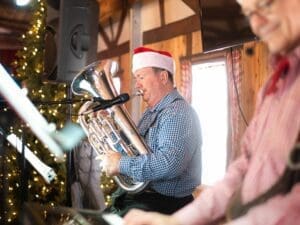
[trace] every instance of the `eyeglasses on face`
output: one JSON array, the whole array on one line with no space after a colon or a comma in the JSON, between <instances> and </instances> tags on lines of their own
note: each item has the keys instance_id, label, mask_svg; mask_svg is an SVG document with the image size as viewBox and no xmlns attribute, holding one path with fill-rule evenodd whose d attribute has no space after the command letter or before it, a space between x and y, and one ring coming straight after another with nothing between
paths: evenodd
<instances>
[{"instance_id":1,"label":"eyeglasses on face","mask_svg":"<svg viewBox=\"0 0 300 225\"><path fill-rule=\"evenodd\" d=\"M252 9L245 9L244 8L243 13L249 20L251 19L253 15L258 14L260 15L269 14L271 10L271 8L275 2L275 0L258 0L256 3L254 8Z\"/></svg>"}]
</instances>

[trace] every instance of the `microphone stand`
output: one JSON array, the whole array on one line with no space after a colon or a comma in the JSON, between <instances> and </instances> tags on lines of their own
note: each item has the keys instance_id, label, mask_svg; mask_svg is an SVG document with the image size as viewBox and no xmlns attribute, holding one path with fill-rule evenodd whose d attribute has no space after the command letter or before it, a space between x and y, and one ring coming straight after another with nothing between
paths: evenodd
<instances>
[{"instance_id":1,"label":"microphone stand","mask_svg":"<svg viewBox=\"0 0 300 225\"><path fill-rule=\"evenodd\" d=\"M9 138L8 132L10 124L12 123L11 114L14 111L9 111L5 113L2 113L0 117L1 121L0 132L0 173L2 176L0 180L0 199L7 199L8 191L8 183L5 175L9 173L6 160L7 156L7 148L6 143L8 143L8 136ZM28 166L27 162L25 158L25 146L24 142L25 138L25 135L22 131L22 139L20 140L19 151L20 155L17 155L17 163L21 173L20 180L20 191L18 197L23 204L28 198ZM6 221L7 213L8 208L7 207L6 201L3 201L0 207L0 224L4 224L1 221ZM9 120L11 122L5 122Z\"/></svg>"},{"instance_id":2,"label":"microphone stand","mask_svg":"<svg viewBox=\"0 0 300 225\"><path fill-rule=\"evenodd\" d=\"M66 155L67 156L66 161L66 175L67 173L66 180L66 202L67 206L72 206L71 188L72 182L72 177L71 179L73 172L72 174L73 151L69 151ZM67 120L70 121L72 120L72 104L68 104L67 114L68 116ZM68 99L72 98L72 91L70 85L67 85L66 92L67 90L67 97Z\"/></svg>"},{"instance_id":3,"label":"microphone stand","mask_svg":"<svg viewBox=\"0 0 300 225\"><path fill-rule=\"evenodd\" d=\"M21 143L22 141L21 158L20 162L21 176L21 184L20 186L21 190L20 195L21 193L20 200L21 198L21 203L23 203L28 200L28 166L25 155L25 146L26 136L24 132L22 132Z\"/></svg>"},{"instance_id":4,"label":"microphone stand","mask_svg":"<svg viewBox=\"0 0 300 225\"><path fill-rule=\"evenodd\" d=\"M91 99L86 99L74 100L67 98L68 99L64 99L59 101L46 101L36 100L32 100L31 102L38 105L54 105L63 104L67 104L71 105L71 104L79 102L83 103L87 101L91 101ZM8 101L4 100L3 101L1 98L0 103L8 103ZM9 107L9 105L5 106L8 107Z\"/></svg>"},{"instance_id":5,"label":"microphone stand","mask_svg":"<svg viewBox=\"0 0 300 225\"><path fill-rule=\"evenodd\" d=\"M2 174L2 176L0 180L0 186L3 188L0 188L0 199L2 199L3 200L0 205L0 224L6 223L3 221L6 221L6 212L8 208L7 207L6 201L3 201L6 199L8 187L7 182L5 174L7 174L7 167L5 162L6 154L6 150L4 147L4 146L6 139L6 133L2 127L0 125L0 174Z\"/></svg>"}]
</instances>

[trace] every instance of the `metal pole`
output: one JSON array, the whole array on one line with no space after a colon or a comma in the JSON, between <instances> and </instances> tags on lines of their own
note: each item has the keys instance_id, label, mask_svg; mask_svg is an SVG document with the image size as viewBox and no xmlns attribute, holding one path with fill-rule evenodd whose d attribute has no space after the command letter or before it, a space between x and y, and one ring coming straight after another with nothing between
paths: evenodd
<instances>
[{"instance_id":1,"label":"metal pole","mask_svg":"<svg viewBox=\"0 0 300 225\"><path fill-rule=\"evenodd\" d=\"M7 174L7 170L5 161L6 154L6 150L4 144L6 140L6 135L4 130L0 126L0 199L2 199L0 206L0 224L5 224L6 222L6 216L7 206L6 202L7 192L7 182L5 174Z\"/></svg>"},{"instance_id":2,"label":"metal pole","mask_svg":"<svg viewBox=\"0 0 300 225\"><path fill-rule=\"evenodd\" d=\"M20 194L21 204L22 204L28 200L28 165L25 156L25 149L26 135L23 129L22 136L22 148L20 164L21 172L21 186L20 190L21 190Z\"/></svg>"},{"instance_id":3,"label":"metal pole","mask_svg":"<svg viewBox=\"0 0 300 225\"><path fill-rule=\"evenodd\" d=\"M72 167L73 151L69 151L67 152L66 163L67 172L66 183L66 205L70 207L72 206L71 192L72 178L73 173L72 172ZM72 104L68 104L67 109L67 121L71 121L72 119ZM66 89L67 93L67 99L72 99L72 91L70 85L67 85Z\"/></svg>"}]
</instances>

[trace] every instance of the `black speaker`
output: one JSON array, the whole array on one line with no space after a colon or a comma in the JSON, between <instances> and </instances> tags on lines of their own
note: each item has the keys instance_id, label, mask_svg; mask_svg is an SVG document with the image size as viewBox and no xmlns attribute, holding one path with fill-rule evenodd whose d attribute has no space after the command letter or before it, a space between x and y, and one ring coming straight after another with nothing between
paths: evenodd
<instances>
[{"instance_id":1,"label":"black speaker","mask_svg":"<svg viewBox=\"0 0 300 225\"><path fill-rule=\"evenodd\" d=\"M85 66L97 60L98 29L99 13L99 6L96 0L61 0L59 6L59 14L58 18L55 18L48 22L46 28L44 59L44 78L47 80L58 82L70 83L78 72ZM52 6L48 1L48 7Z\"/></svg>"}]
</instances>

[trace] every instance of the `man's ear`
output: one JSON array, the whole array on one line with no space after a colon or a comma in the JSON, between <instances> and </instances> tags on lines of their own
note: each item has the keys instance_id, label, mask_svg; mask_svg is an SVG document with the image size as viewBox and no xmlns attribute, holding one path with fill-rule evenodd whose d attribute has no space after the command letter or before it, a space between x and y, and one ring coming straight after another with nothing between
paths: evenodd
<instances>
[{"instance_id":1,"label":"man's ear","mask_svg":"<svg viewBox=\"0 0 300 225\"><path fill-rule=\"evenodd\" d=\"M168 72L165 70L164 70L160 72L160 78L164 85L165 84L166 84L168 80Z\"/></svg>"}]
</instances>

